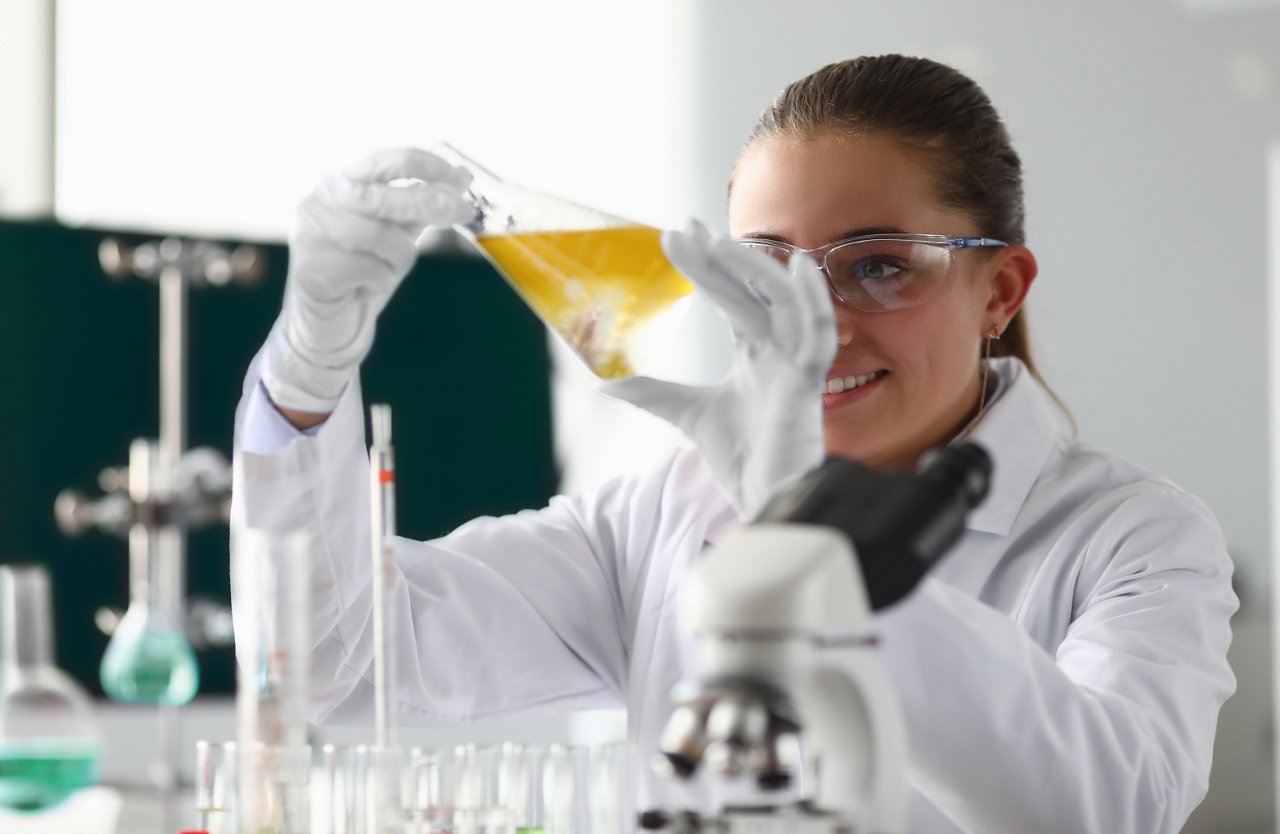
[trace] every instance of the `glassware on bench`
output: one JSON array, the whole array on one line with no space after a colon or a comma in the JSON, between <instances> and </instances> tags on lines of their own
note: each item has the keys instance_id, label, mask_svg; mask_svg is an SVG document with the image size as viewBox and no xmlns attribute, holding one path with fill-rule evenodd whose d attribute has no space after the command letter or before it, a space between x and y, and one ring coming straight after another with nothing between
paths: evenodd
<instances>
[{"instance_id":1,"label":"glassware on bench","mask_svg":"<svg viewBox=\"0 0 1280 834\"><path fill-rule=\"evenodd\" d=\"M0 565L0 806L13 810L37 812L59 804L79 789L98 784L102 744L101 732L88 695L54 664L51 599L47 571L40 565Z\"/></svg>"}]
</instances>

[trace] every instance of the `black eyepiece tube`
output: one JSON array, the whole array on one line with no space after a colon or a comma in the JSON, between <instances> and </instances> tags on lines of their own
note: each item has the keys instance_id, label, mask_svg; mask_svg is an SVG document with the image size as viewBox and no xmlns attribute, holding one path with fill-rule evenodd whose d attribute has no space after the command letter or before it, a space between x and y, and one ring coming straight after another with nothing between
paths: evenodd
<instances>
[{"instance_id":1,"label":"black eyepiece tube","mask_svg":"<svg viewBox=\"0 0 1280 834\"><path fill-rule=\"evenodd\" d=\"M933 564L962 536L966 515L986 497L992 470L991 458L980 446L966 442L943 447L926 455L916 473L877 472L848 459L832 458L771 501L757 522L819 524L842 530L852 542L858 558L873 611L888 606L909 595Z\"/></svg>"},{"instance_id":2,"label":"black eyepiece tube","mask_svg":"<svg viewBox=\"0 0 1280 834\"><path fill-rule=\"evenodd\" d=\"M921 475L931 477L935 476L950 479L959 485L969 508L976 507L987 495L992 468L990 455L981 447L969 441L932 450L924 456L919 469Z\"/></svg>"}]
</instances>

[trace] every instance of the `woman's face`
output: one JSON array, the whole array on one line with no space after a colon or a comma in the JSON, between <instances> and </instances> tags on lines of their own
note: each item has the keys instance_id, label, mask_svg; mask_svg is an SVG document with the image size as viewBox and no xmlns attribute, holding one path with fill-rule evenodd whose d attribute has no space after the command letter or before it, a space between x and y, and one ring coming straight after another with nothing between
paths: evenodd
<instances>
[{"instance_id":1,"label":"woman's face","mask_svg":"<svg viewBox=\"0 0 1280 834\"><path fill-rule=\"evenodd\" d=\"M948 291L918 306L893 312L865 313L835 300L839 350L827 379L883 373L878 379L839 394L823 394L826 452L850 457L876 467L913 467L924 450L949 441L976 413L979 395L979 345L994 323L1002 330L1008 319L993 311L989 250L967 250L951 255L951 269L958 272ZM733 237L762 236L808 249L870 231L978 236L988 232L959 210L942 207L934 197L931 176L916 155L889 136L821 134L813 137L777 137L758 140L746 149L736 165L729 205L729 226Z\"/></svg>"}]
</instances>

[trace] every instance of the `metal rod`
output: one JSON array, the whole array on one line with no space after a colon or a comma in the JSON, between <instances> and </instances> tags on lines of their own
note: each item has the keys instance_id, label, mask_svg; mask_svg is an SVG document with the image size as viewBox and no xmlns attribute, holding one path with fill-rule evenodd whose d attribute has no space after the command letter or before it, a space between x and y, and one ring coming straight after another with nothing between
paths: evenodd
<instances>
[{"instance_id":1,"label":"metal rod","mask_svg":"<svg viewBox=\"0 0 1280 834\"><path fill-rule=\"evenodd\" d=\"M178 772L178 761L181 755L181 741L179 709L171 705L160 704L157 711L157 739L160 749L156 760L153 765L153 778L159 790L163 833L179 830L177 794Z\"/></svg>"},{"instance_id":2,"label":"metal rod","mask_svg":"<svg viewBox=\"0 0 1280 834\"><path fill-rule=\"evenodd\" d=\"M151 562L156 550L154 533L150 525L136 521L129 529L128 538L129 561L130 601L141 600L150 606L155 601L152 596L156 590L151 587ZM154 457L154 448L151 442L143 438L138 438L131 443L129 451L128 478L128 490L131 501L136 505L149 501L153 489Z\"/></svg>"},{"instance_id":3,"label":"metal rod","mask_svg":"<svg viewBox=\"0 0 1280 834\"><path fill-rule=\"evenodd\" d=\"M159 277L160 307L160 406L158 483L153 485L157 498L168 501L173 499L180 465L186 444L187 381L186 376L187 332L187 280L178 265L170 264L162 268ZM173 616L181 616L185 585L185 534L179 526L167 525L161 531L159 544L162 567L162 587L157 590L163 605ZM168 253L176 260L181 252ZM161 243L163 249L171 240ZM173 241L179 248L183 244Z\"/></svg>"},{"instance_id":4,"label":"metal rod","mask_svg":"<svg viewBox=\"0 0 1280 834\"><path fill-rule=\"evenodd\" d=\"M182 243L174 239L161 242L160 252L172 262L162 268L159 275L159 397L160 401L158 463L154 469L153 498L168 502L174 499L186 439L187 279L176 262L180 260ZM180 526L166 525L158 529L152 539L154 549L150 556L159 562L152 571L155 598L167 616L175 618L173 624L183 634L183 600L185 589L185 533ZM160 755L156 763L156 780L160 795L165 831L176 830L175 792L180 755L177 733L178 716L176 708L161 706L159 712Z\"/></svg>"},{"instance_id":5,"label":"metal rod","mask_svg":"<svg viewBox=\"0 0 1280 834\"><path fill-rule=\"evenodd\" d=\"M160 439L162 462L174 465L180 458L186 442L186 401L187 397L185 373L187 338L187 281L178 265L169 264L162 268L159 276L160 310Z\"/></svg>"}]
</instances>

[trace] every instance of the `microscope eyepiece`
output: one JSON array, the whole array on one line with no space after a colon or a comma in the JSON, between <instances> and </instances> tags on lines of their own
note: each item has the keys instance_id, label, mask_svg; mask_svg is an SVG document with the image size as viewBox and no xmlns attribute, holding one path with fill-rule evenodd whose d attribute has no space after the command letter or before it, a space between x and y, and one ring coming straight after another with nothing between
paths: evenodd
<instances>
[{"instance_id":1,"label":"microscope eyepiece","mask_svg":"<svg viewBox=\"0 0 1280 834\"><path fill-rule=\"evenodd\" d=\"M975 507L986 497L992 472L992 463L989 454L979 445L969 442L964 442L935 449L925 455L918 470L921 476L944 478L958 486L962 497L969 508Z\"/></svg>"},{"instance_id":2,"label":"microscope eyepiece","mask_svg":"<svg viewBox=\"0 0 1280 834\"><path fill-rule=\"evenodd\" d=\"M962 535L967 514L986 497L993 467L989 454L975 443L963 442L936 449L925 456L916 472L874 470L848 458L832 457L772 499L756 522L808 524L835 528L847 536L857 555L872 608L877 611L909 595L935 561L941 558Z\"/></svg>"}]
</instances>

